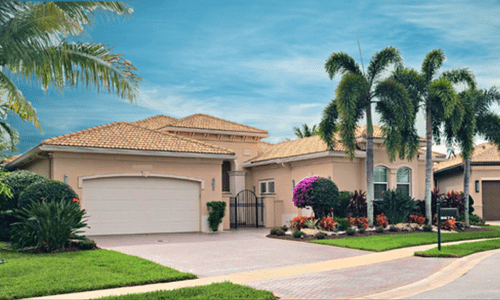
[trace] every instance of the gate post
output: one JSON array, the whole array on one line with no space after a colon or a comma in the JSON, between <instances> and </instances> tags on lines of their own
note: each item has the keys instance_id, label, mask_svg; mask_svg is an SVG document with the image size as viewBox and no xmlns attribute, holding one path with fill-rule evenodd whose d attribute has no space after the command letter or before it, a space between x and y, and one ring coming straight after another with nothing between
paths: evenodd
<instances>
[{"instance_id":1,"label":"gate post","mask_svg":"<svg viewBox=\"0 0 500 300\"><path fill-rule=\"evenodd\" d=\"M255 197L256 199L255 212L256 210L256 227L257 229L259 227L258 222L259 224L258 219L258 207L259 209L258 204L258 197Z\"/></svg>"},{"instance_id":2,"label":"gate post","mask_svg":"<svg viewBox=\"0 0 500 300\"><path fill-rule=\"evenodd\" d=\"M235 227L233 228L237 229L238 223L238 214L237 216L238 209L237 198L239 197L234 197L235 205L235 215L234 213L235 217Z\"/></svg>"}]
</instances>

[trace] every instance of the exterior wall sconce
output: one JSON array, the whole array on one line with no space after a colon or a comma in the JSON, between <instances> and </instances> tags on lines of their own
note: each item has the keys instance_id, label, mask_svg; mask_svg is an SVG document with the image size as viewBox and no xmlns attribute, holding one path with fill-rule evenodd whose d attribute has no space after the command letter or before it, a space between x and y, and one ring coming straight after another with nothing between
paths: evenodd
<instances>
[{"instance_id":1,"label":"exterior wall sconce","mask_svg":"<svg viewBox=\"0 0 500 300\"><path fill-rule=\"evenodd\" d=\"M212 178L212 189L214 192L215 188L215 178Z\"/></svg>"},{"instance_id":2,"label":"exterior wall sconce","mask_svg":"<svg viewBox=\"0 0 500 300\"><path fill-rule=\"evenodd\" d=\"M292 185L294 189L295 187L295 180L292 180Z\"/></svg>"},{"instance_id":3,"label":"exterior wall sconce","mask_svg":"<svg viewBox=\"0 0 500 300\"><path fill-rule=\"evenodd\" d=\"M328 179L331 180L331 176L328 176Z\"/></svg>"},{"instance_id":4,"label":"exterior wall sconce","mask_svg":"<svg viewBox=\"0 0 500 300\"><path fill-rule=\"evenodd\" d=\"M479 180L476 180L475 183L475 192L477 192L478 194L479 190Z\"/></svg>"},{"instance_id":5,"label":"exterior wall sconce","mask_svg":"<svg viewBox=\"0 0 500 300\"><path fill-rule=\"evenodd\" d=\"M66 174L64 174L64 183L67 184L68 184L68 175Z\"/></svg>"}]
</instances>

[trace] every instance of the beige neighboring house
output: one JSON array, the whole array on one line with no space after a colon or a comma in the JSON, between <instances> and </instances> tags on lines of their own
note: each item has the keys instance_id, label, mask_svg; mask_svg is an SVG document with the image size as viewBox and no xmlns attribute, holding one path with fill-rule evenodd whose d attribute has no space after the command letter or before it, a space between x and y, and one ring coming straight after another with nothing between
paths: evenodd
<instances>
[{"instance_id":1,"label":"beige neighboring house","mask_svg":"<svg viewBox=\"0 0 500 300\"><path fill-rule=\"evenodd\" d=\"M496 220L500 220L500 152L494 144L488 143L484 143L475 147L471 160L470 187L470 194L474 201L474 213L488 221ZM461 155L457 155L443 162L436 164L434 170L435 185L441 192L456 191L463 191L463 161Z\"/></svg>"},{"instance_id":2,"label":"beige neighboring house","mask_svg":"<svg viewBox=\"0 0 500 300\"><path fill-rule=\"evenodd\" d=\"M260 140L269 136L267 131L203 114L195 114L179 119L160 115L131 123L118 122L95 127L45 140L39 145L21 155L5 161L7 168L29 170L49 178L67 182L80 197L82 206L89 215L87 234L92 235L208 231L208 213L206 203L212 201L225 201L228 205L221 228L229 229L233 223L259 220L259 225L269 227L286 224L297 215L310 215L312 211L293 207L292 194L294 185L305 177L317 175L331 178L341 190L366 190L365 167L365 130L362 126L356 133L358 145L353 161L347 158L342 145L338 143L333 150L329 150L324 142L317 136L274 144L268 143ZM389 161L382 145L383 139L380 128L375 127L375 188L378 196L384 190L397 188L403 190L416 199L424 199L425 162L423 150L419 151L419 156L411 161ZM244 207L248 198L260 205L258 210ZM444 155L434 154L434 161L444 161ZM228 204L235 204L235 197L239 202L237 210ZM422 146L426 140L421 139Z\"/></svg>"}]
</instances>

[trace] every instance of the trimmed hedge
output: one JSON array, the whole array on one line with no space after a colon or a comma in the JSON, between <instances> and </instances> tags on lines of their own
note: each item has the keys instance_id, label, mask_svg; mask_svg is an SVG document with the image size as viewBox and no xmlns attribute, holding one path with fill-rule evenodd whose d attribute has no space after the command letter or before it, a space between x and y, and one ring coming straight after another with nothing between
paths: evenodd
<instances>
[{"instance_id":1,"label":"trimmed hedge","mask_svg":"<svg viewBox=\"0 0 500 300\"><path fill-rule=\"evenodd\" d=\"M78 196L72 189L69 185L59 181L55 180L50 180L46 180L33 183L23 190L23 192L19 195L18 204L18 208L23 208L32 203L36 201L36 202L47 201L45 202L56 201L60 201L64 199L71 202L78 202L73 199L78 199Z\"/></svg>"}]
</instances>

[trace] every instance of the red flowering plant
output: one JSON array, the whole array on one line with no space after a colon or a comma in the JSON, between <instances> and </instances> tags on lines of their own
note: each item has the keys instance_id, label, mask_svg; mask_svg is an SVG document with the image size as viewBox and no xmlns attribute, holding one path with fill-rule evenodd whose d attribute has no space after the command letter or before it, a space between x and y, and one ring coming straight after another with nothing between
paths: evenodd
<instances>
[{"instance_id":1,"label":"red flowering plant","mask_svg":"<svg viewBox=\"0 0 500 300\"><path fill-rule=\"evenodd\" d=\"M303 228L307 228L308 227L306 223L306 222L310 220L314 220L314 216L307 217L305 216L298 216L294 218L290 222L290 227L296 230L299 230Z\"/></svg>"},{"instance_id":2,"label":"red flowering plant","mask_svg":"<svg viewBox=\"0 0 500 300\"><path fill-rule=\"evenodd\" d=\"M349 226L355 226L359 228L368 228L369 226L368 222L368 218L364 217L359 217L357 218L346 218L349 222Z\"/></svg>"},{"instance_id":3,"label":"red flowering plant","mask_svg":"<svg viewBox=\"0 0 500 300\"><path fill-rule=\"evenodd\" d=\"M382 213L376 216L376 225L380 227L380 226L384 227L384 228L388 226L388 218L384 215L386 214Z\"/></svg>"},{"instance_id":4,"label":"red flowering plant","mask_svg":"<svg viewBox=\"0 0 500 300\"><path fill-rule=\"evenodd\" d=\"M456 222L454 218L450 218L443 222L441 222L441 229L450 230L454 230L455 228L455 224ZM435 214L433 220L433 224L437 226L437 214Z\"/></svg>"},{"instance_id":5,"label":"red flowering plant","mask_svg":"<svg viewBox=\"0 0 500 300\"><path fill-rule=\"evenodd\" d=\"M421 226L422 225L425 223L426 218L418 214L415 214L410 216L410 223L415 223Z\"/></svg>"},{"instance_id":6,"label":"red flowering plant","mask_svg":"<svg viewBox=\"0 0 500 300\"><path fill-rule=\"evenodd\" d=\"M337 223L338 222L334 221L332 217L323 217L319 224L321 229L322 229L326 230L331 231L336 227Z\"/></svg>"}]
</instances>

